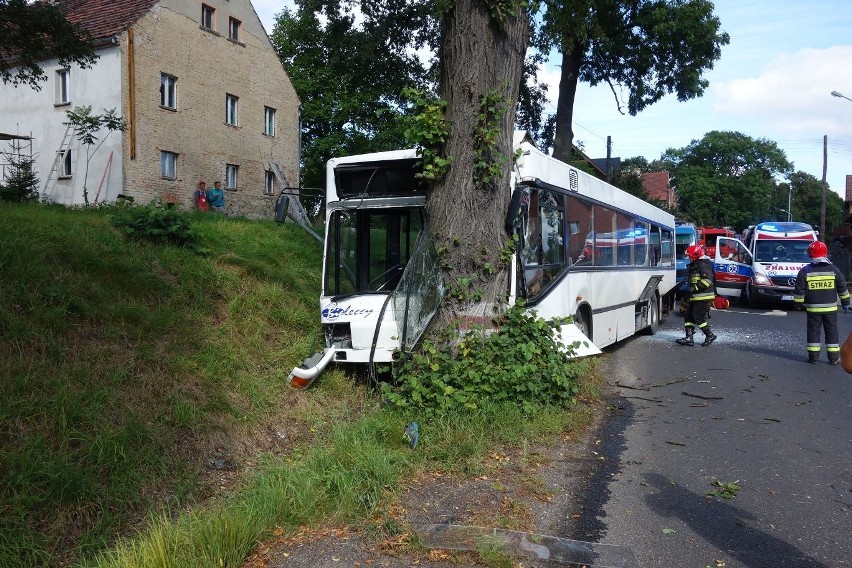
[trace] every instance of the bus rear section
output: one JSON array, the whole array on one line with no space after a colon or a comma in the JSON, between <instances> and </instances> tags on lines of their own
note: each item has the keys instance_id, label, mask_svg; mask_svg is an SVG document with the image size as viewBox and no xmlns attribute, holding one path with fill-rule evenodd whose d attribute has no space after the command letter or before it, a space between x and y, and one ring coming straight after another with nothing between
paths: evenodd
<instances>
[{"instance_id":1,"label":"bus rear section","mask_svg":"<svg viewBox=\"0 0 852 568\"><path fill-rule=\"evenodd\" d=\"M754 308L767 304L792 303L796 277L800 269L811 261L806 250L812 241L818 240L812 225L798 222L765 222L755 226L746 233L746 242L733 238L720 237L714 260L717 283L717 292L722 295L741 299Z\"/></svg>"}]
</instances>

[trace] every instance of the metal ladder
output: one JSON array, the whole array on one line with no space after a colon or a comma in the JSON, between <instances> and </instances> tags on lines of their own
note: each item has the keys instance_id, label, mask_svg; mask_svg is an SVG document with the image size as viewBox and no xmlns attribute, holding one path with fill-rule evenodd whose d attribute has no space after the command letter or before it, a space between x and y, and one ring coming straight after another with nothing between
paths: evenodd
<instances>
[{"instance_id":1,"label":"metal ladder","mask_svg":"<svg viewBox=\"0 0 852 568\"><path fill-rule=\"evenodd\" d=\"M49 199L52 195L58 175L59 170L64 161L66 154L70 148L73 131L71 122L67 122L65 132L61 143L56 155L51 169L46 179L41 198L45 200Z\"/></svg>"}]
</instances>

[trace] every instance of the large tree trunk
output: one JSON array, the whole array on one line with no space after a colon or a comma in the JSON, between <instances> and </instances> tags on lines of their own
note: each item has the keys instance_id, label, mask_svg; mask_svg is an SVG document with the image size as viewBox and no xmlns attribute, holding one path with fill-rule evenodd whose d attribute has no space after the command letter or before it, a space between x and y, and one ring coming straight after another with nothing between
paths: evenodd
<instances>
[{"instance_id":1,"label":"large tree trunk","mask_svg":"<svg viewBox=\"0 0 852 568\"><path fill-rule=\"evenodd\" d=\"M583 50L579 45L569 49L563 49L561 72L555 126L555 135L553 157L567 163L571 160L573 145L573 111L578 81L579 72L582 62Z\"/></svg>"},{"instance_id":2,"label":"large tree trunk","mask_svg":"<svg viewBox=\"0 0 852 568\"><path fill-rule=\"evenodd\" d=\"M515 113L524 57L530 33L529 22L523 7L517 2L518 17L508 17L501 23L492 19L485 0L456 0L444 19L442 40L440 86L442 98L447 102L446 116L451 130L443 154L452 160L448 173L433 185L428 198L427 213L442 263L444 280L448 291L432 327L431 336L436 337L450 325L459 326L461 320L489 321L497 306L507 298L509 265L500 261L499 252L507 243L504 221L510 197L509 178L513 163L512 147ZM500 129L496 141L486 149L485 155L488 160L502 160L502 173L489 183L484 184L475 175L478 142L476 136L483 128L479 121L481 99L491 93L497 93L503 100L502 108L489 126Z\"/></svg>"}]
</instances>

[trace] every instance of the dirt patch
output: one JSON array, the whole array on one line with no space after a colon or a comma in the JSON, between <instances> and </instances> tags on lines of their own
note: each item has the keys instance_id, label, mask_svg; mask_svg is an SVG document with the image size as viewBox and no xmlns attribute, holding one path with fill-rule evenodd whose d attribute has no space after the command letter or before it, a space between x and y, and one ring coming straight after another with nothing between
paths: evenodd
<instances>
[{"instance_id":1,"label":"dirt patch","mask_svg":"<svg viewBox=\"0 0 852 568\"><path fill-rule=\"evenodd\" d=\"M596 452L596 433L603 422L604 408L603 403L594 409L593 418L582 433L573 438L565 437L553 444L513 449L487 456L484 461L482 474L470 479L436 472L423 473L409 482L394 509L385 515L385 524L393 524L397 529L390 537L380 530L323 527L300 530L296 535L278 538L260 545L255 554L248 559L242 568L306 568L318 566L349 566L399 568L418 566L437 568L465 566L486 566L475 553L423 549L416 538L417 525L444 523L516 530L574 539L584 519L582 500L584 487L601 458ZM524 560L522 565L527 568L553 566L547 562Z\"/></svg>"}]
</instances>

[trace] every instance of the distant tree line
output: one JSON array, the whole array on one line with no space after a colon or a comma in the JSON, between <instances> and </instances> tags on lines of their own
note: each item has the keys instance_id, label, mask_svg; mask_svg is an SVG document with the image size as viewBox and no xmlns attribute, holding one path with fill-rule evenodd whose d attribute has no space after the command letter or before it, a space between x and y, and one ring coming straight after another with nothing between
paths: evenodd
<instances>
[{"instance_id":1,"label":"distant tree line","mask_svg":"<svg viewBox=\"0 0 852 568\"><path fill-rule=\"evenodd\" d=\"M638 196L649 199L641 184L641 173L668 170L672 186L676 189L677 203L674 212L679 218L707 226L729 226L740 232L748 226L763 221L785 221L789 218L819 227L822 198L822 182L809 173L796 170L776 143L765 139L754 139L739 132L711 131L700 140L694 140L685 148L668 150L657 160L650 162L641 157L623 160L621 171L614 179L614 184ZM826 238L830 238L844 222L844 201L829 187L826 193Z\"/></svg>"}]
</instances>

